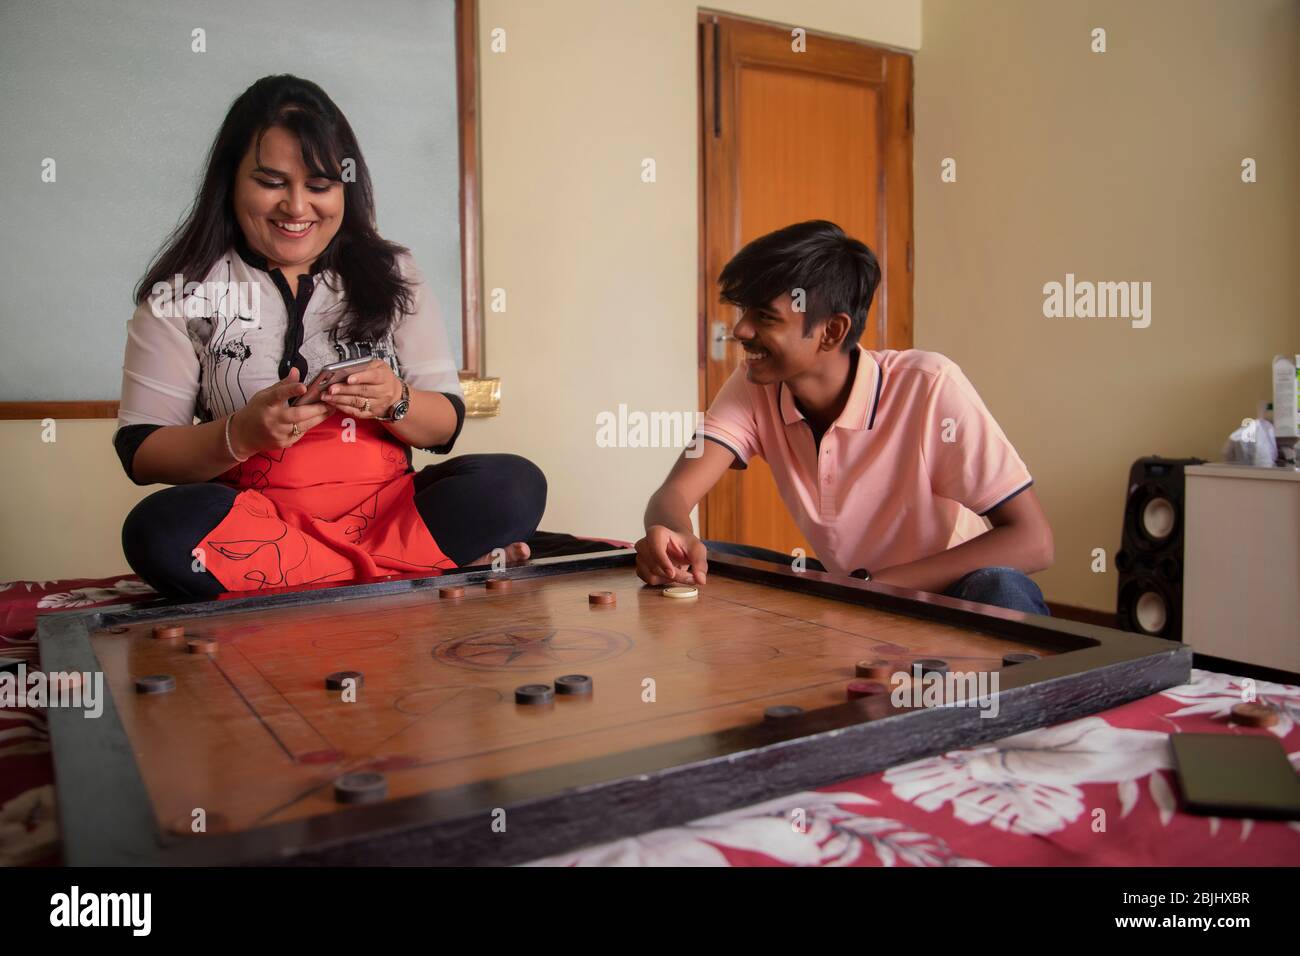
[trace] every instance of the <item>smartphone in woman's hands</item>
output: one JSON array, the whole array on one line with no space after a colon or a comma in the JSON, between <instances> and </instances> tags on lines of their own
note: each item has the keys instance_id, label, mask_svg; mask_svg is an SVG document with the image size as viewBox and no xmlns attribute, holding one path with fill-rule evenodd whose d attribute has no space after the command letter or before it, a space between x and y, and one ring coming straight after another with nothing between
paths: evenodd
<instances>
[{"instance_id":1,"label":"smartphone in woman's hands","mask_svg":"<svg viewBox=\"0 0 1300 956\"><path fill-rule=\"evenodd\" d=\"M349 374L368 365L375 359L372 355L333 363L324 366L309 384L305 393L289 400L288 405L293 406L304 404L319 403L326 389L331 385L346 379Z\"/></svg>"}]
</instances>

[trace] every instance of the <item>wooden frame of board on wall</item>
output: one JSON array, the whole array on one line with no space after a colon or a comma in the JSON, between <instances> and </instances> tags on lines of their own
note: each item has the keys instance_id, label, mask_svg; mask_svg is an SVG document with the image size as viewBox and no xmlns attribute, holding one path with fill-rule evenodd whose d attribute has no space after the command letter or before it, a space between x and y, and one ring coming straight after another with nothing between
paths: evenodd
<instances>
[{"instance_id":1,"label":"wooden frame of board on wall","mask_svg":"<svg viewBox=\"0 0 1300 956\"><path fill-rule=\"evenodd\" d=\"M467 417L491 417L500 414L500 379L485 376L484 324L482 286L478 40L478 0L455 0L455 21L457 60L457 103L459 142L459 182L460 234L462 257L462 330L463 364L459 373L465 400ZM119 413L117 400L89 401L32 401L0 402L0 420L85 419L116 419Z\"/></svg>"}]
</instances>

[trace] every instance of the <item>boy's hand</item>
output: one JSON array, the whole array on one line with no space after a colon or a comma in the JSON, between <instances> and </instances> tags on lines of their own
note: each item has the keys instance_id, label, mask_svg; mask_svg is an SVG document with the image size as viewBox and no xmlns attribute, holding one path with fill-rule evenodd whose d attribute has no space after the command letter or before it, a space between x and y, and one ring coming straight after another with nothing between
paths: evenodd
<instances>
[{"instance_id":1,"label":"boy's hand","mask_svg":"<svg viewBox=\"0 0 1300 956\"><path fill-rule=\"evenodd\" d=\"M707 548L695 534L678 532L662 525L653 525L647 529L646 535L636 543L637 560L636 565L637 575L649 585L674 584L704 584L707 572Z\"/></svg>"}]
</instances>

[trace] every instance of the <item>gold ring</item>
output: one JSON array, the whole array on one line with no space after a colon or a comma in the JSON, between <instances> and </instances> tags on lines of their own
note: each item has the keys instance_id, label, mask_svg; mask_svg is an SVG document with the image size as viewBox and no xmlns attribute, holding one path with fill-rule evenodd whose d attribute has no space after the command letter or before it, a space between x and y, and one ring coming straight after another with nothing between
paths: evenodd
<instances>
[{"instance_id":1,"label":"gold ring","mask_svg":"<svg viewBox=\"0 0 1300 956\"><path fill-rule=\"evenodd\" d=\"M369 413L371 402L367 397L363 402L361 407L363 412Z\"/></svg>"},{"instance_id":2,"label":"gold ring","mask_svg":"<svg viewBox=\"0 0 1300 956\"><path fill-rule=\"evenodd\" d=\"M293 422L291 434L293 438L300 437L300 431L297 424Z\"/></svg>"}]
</instances>

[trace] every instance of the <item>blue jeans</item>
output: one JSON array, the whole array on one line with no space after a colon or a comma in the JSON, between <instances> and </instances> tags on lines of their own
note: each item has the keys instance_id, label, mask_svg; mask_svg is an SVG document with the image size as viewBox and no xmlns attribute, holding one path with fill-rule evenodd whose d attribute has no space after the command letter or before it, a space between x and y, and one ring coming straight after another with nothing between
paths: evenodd
<instances>
[{"instance_id":1,"label":"blue jeans","mask_svg":"<svg viewBox=\"0 0 1300 956\"><path fill-rule=\"evenodd\" d=\"M1050 611L1037 584L1020 570L1006 567L992 567L973 570L941 593L947 596L1009 609L1049 616ZM720 553L749 558L788 567L792 565L792 556L766 548L709 540L704 542L710 550ZM825 567L816 559L807 558L805 562L808 570L825 571Z\"/></svg>"}]
</instances>

